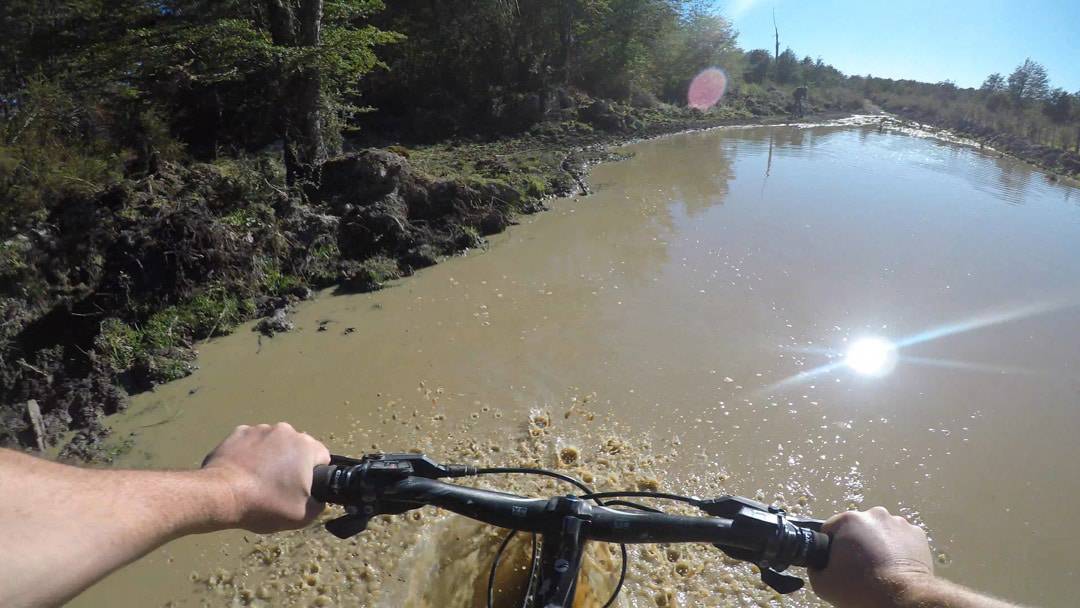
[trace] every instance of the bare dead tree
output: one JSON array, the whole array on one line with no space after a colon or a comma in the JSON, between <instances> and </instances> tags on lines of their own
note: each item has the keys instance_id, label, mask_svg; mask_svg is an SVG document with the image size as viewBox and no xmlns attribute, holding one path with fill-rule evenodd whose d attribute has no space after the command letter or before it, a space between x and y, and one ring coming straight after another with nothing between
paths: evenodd
<instances>
[{"instance_id":1,"label":"bare dead tree","mask_svg":"<svg viewBox=\"0 0 1080 608\"><path fill-rule=\"evenodd\" d=\"M780 46L778 30L775 13L775 9L773 9L773 21L774 25L775 45L775 50L774 59L778 59L780 55Z\"/></svg>"}]
</instances>

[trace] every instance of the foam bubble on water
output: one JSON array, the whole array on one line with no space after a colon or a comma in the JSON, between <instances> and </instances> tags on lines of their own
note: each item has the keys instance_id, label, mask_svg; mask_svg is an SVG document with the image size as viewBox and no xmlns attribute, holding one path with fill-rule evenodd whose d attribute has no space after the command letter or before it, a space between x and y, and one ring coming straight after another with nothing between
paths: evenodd
<instances>
[{"instance_id":1,"label":"foam bubble on water","mask_svg":"<svg viewBox=\"0 0 1080 608\"><path fill-rule=\"evenodd\" d=\"M723 70L713 67L702 71L692 80L688 92L688 106L700 110L705 110L717 104L725 94L727 85L727 77Z\"/></svg>"},{"instance_id":2,"label":"foam bubble on water","mask_svg":"<svg viewBox=\"0 0 1080 608\"><path fill-rule=\"evenodd\" d=\"M192 578L200 595L215 605L230 602L253 606L395 606L481 608L485 605L487 576L495 551L507 532L435 509L421 509L399 516L374 518L365 533L342 542L317 525L291 533L246 538L239 552L229 549L230 556L211 574L194 573ZM408 423L417 427L415 448L445 462L466 462L480 466L527 466L553 468L588 481L598 491L625 489L677 490L692 494L719 495L737 490L726 486L727 476L720 472L680 481L670 473L682 469L678 444L629 431L616 422L589 410L583 401L576 401L563 415L537 409L518 423L516 430L484 437L468 422L450 432L445 423L414 412ZM732 560L711 546L701 544L631 546L627 583L620 597L619 606L665 607L705 605L755 606L820 606L807 591L782 598L762 584L752 566ZM601 608L618 578L620 560L617 546L590 543L579 585L578 607ZM531 546L530 536L520 533L498 568L496 606L518 606ZM533 496L549 496L567 492L567 486L548 478L510 475L457 480L465 484ZM367 443L351 432L334 444L335 451L357 454L367 450ZM693 507L664 504L668 512L701 515ZM383 410L384 424L402 423ZM806 505L795 503L791 512L801 513ZM334 509L318 523L341 513ZM477 408L487 418L497 413Z\"/></svg>"}]
</instances>

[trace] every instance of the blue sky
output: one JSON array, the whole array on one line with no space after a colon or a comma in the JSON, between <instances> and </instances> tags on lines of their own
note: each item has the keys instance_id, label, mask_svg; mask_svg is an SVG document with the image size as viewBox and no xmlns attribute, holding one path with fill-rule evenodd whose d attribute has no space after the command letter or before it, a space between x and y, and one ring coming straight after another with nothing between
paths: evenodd
<instances>
[{"instance_id":1,"label":"blue sky","mask_svg":"<svg viewBox=\"0 0 1080 608\"><path fill-rule=\"evenodd\" d=\"M800 57L807 55L826 61L847 73L937 82L949 78L961 86L978 86L989 73L1000 72L1005 76L1028 56L1048 69L1052 86L1060 86L1071 92L1080 91L1080 0L1034 0L1029 2L993 0L902 0L889 2L872 0L716 0L716 7L734 23L742 49L773 48L772 12L775 7L782 49L791 46Z\"/></svg>"}]
</instances>

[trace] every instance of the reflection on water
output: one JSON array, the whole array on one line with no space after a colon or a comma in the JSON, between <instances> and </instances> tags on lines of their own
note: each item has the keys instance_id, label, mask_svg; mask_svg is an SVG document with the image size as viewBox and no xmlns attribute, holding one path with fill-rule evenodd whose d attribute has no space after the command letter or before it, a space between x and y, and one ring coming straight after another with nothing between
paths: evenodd
<instances>
[{"instance_id":1,"label":"reflection on water","mask_svg":"<svg viewBox=\"0 0 1080 608\"><path fill-rule=\"evenodd\" d=\"M875 126L747 128L694 133L628 146L635 158L595 168L593 197L565 201L494 240L490 249L439 265L378 294L321 297L296 313L297 330L262 343L245 330L203 346L197 374L140 397L116 427L141 436L127 465L191 466L238 422L287 419L346 453L413 448L498 464L549 457L556 446L572 443L605 462L603 474L613 486L636 483L637 472L647 468L663 489L709 493L726 491L801 504L820 517L854 505L885 504L927 527L946 576L1026 603L1068 605L1079 535L1046 515L1049 507L1077 503L1080 483L1070 464L1079 461L1080 310L1058 308L901 347L909 360L959 362L968 366L903 364L884 377L859 376L845 365L793 386L778 383L823 363L818 352L845 352L851 341L867 334L899 339L992 311L1065 299L1080 291L1080 210L1074 189L997 154L892 132ZM236 583L208 596L208 574L222 569L251 592L277 580L267 592L301 605L370 596L393 605L417 571L437 567L406 537L421 530L401 521L383 524L387 535L332 545L318 530L266 540L228 534L180 542L110 579L75 605L195 605L238 597ZM642 552L627 605L752 605L765 600L740 569L728 570L706 546L668 560L664 547ZM521 424L535 408L574 412L587 398L588 410L616 425L598 437L577 414L547 430L542 449L521 435ZM490 547L479 542L462 562L468 580ZM609 438L634 447L632 459L600 455ZM681 573L706 571L719 577L694 586ZM315 330L324 319L355 333ZM813 596L802 592L787 605L813 604ZM433 605L440 601L437 585L422 594ZM452 525L428 512L431 526ZM265 565L252 549L275 555ZM473 538L465 528L437 528Z\"/></svg>"}]
</instances>

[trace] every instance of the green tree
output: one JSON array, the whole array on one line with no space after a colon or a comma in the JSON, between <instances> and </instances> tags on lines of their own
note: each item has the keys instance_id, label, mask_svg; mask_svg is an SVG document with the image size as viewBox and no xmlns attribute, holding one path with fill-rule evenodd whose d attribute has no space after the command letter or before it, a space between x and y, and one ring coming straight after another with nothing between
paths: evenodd
<instances>
[{"instance_id":1,"label":"green tree","mask_svg":"<svg viewBox=\"0 0 1080 608\"><path fill-rule=\"evenodd\" d=\"M1044 99L1049 91L1049 80L1045 68L1040 64L1028 58L1008 76L1008 90L1013 100L1020 105L1032 101L1038 101Z\"/></svg>"},{"instance_id":2,"label":"green tree","mask_svg":"<svg viewBox=\"0 0 1080 608\"><path fill-rule=\"evenodd\" d=\"M1004 77L999 73L992 73L985 79L980 88L980 91L991 94L1005 92L1006 90L1006 83Z\"/></svg>"},{"instance_id":3,"label":"green tree","mask_svg":"<svg viewBox=\"0 0 1080 608\"><path fill-rule=\"evenodd\" d=\"M264 127L283 142L288 184L292 185L317 180L318 165L337 147L343 120L358 109L350 100L362 77L380 65L373 48L400 38L366 23L371 14L383 8L382 0L223 0L168 0L164 3L145 0L159 5L160 18L146 27L132 30L113 55L118 79L122 73L133 73L142 87L166 98L180 97L183 107L175 108L177 115L195 123L189 127L214 130L214 125L200 124L208 115L234 113L242 122L252 115L265 124L250 125L251 138L259 144L257 132Z\"/></svg>"},{"instance_id":4,"label":"green tree","mask_svg":"<svg viewBox=\"0 0 1080 608\"><path fill-rule=\"evenodd\" d=\"M799 61L795 53L791 48L788 48L776 58L776 78L778 82L785 84L790 84L798 82L801 76Z\"/></svg>"},{"instance_id":5,"label":"green tree","mask_svg":"<svg viewBox=\"0 0 1080 608\"><path fill-rule=\"evenodd\" d=\"M1068 122L1074 114L1074 103L1073 96L1061 88L1057 88L1050 92L1045 101L1043 111L1054 122L1060 124Z\"/></svg>"},{"instance_id":6,"label":"green tree","mask_svg":"<svg viewBox=\"0 0 1080 608\"><path fill-rule=\"evenodd\" d=\"M671 102L685 102L687 89L692 79L705 68L716 66L726 69L730 79L734 72L732 68L739 63L739 54L735 45L735 33L730 22L718 15L707 10L695 7L667 29L663 38L658 44L653 61L653 79L658 82L660 95Z\"/></svg>"},{"instance_id":7,"label":"green tree","mask_svg":"<svg viewBox=\"0 0 1080 608\"><path fill-rule=\"evenodd\" d=\"M761 84L765 81L769 72L772 61L771 55L769 51L764 49L755 49L748 52L746 58L747 68L744 74L744 79L748 82Z\"/></svg>"}]
</instances>

